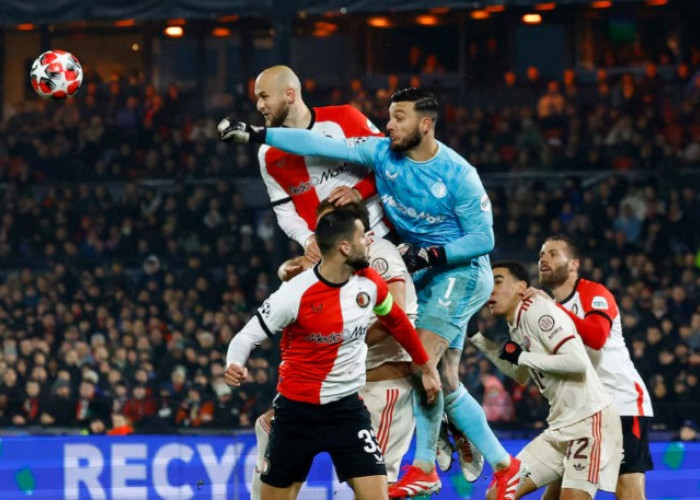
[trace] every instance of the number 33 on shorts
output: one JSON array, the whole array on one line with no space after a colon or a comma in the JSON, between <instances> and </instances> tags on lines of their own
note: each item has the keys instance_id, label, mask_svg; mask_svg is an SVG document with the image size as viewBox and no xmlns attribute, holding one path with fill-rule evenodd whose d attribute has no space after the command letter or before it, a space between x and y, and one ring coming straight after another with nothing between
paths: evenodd
<instances>
[{"instance_id":1,"label":"number 33 on shorts","mask_svg":"<svg viewBox=\"0 0 700 500\"><path fill-rule=\"evenodd\" d=\"M378 463L384 463L384 458L382 452L377 443L373 430L363 429L358 432L358 438L364 441L365 445L363 449L367 454L372 454Z\"/></svg>"}]
</instances>

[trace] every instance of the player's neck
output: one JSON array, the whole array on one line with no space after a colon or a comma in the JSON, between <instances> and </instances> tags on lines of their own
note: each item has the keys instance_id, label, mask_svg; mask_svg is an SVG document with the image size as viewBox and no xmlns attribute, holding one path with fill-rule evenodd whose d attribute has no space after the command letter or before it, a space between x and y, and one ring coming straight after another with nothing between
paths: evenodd
<instances>
[{"instance_id":1,"label":"player's neck","mask_svg":"<svg viewBox=\"0 0 700 500\"><path fill-rule=\"evenodd\" d=\"M575 288L578 277L574 275L570 275L565 282L557 286L551 288L553 294L556 301L561 302L572 294Z\"/></svg>"},{"instance_id":2,"label":"player's neck","mask_svg":"<svg viewBox=\"0 0 700 500\"><path fill-rule=\"evenodd\" d=\"M354 271L352 268L343 262L337 261L330 259L323 258L319 264L318 271L319 275L326 281L332 284L342 284L350 279Z\"/></svg>"},{"instance_id":3,"label":"player's neck","mask_svg":"<svg viewBox=\"0 0 700 500\"><path fill-rule=\"evenodd\" d=\"M437 154L439 146L436 140L432 137L426 137L416 146L407 151L406 152L406 156L412 160L418 162L424 162L430 160Z\"/></svg>"},{"instance_id":4,"label":"player's neck","mask_svg":"<svg viewBox=\"0 0 700 500\"><path fill-rule=\"evenodd\" d=\"M307 129L311 123L312 117L310 109L304 104L302 103L298 106L292 106L283 125L292 128Z\"/></svg>"}]
</instances>

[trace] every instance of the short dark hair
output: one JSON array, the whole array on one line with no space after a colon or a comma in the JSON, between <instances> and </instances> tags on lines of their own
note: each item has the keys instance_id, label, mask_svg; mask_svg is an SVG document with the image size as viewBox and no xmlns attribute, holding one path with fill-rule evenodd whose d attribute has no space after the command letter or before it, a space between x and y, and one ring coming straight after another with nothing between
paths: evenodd
<instances>
[{"instance_id":1,"label":"short dark hair","mask_svg":"<svg viewBox=\"0 0 700 500\"><path fill-rule=\"evenodd\" d=\"M433 93L424 89L412 87L399 90L391 96L391 102L413 102L416 112L427 115L435 122L437 121L439 108L438 100Z\"/></svg>"},{"instance_id":2,"label":"short dark hair","mask_svg":"<svg viewBox=\"0 0 700 500\"><path fill-rule=\"evenodd\" d=\"M343 209L351 211L355 213L357 218L362 222L365 228L365 231L369 231L370 227L369 220L369 215L366 207L364 203L356 202L351 202L342 206ZM336 206L326 198L319 203L316 209L316 215L317 217L323 212L330 210L337 210Z\"/></svg>"},{"instance_id":3,"label":"short dark hair","mask_svg":"<svg viewBox=\"0 0 700 500\"><path fill-rule=\"evenodd\" d=\"M567 247L568 252L571 258L576 259L581 259L581 248L577 241L573 238L564 234L560 233L558 234L552 235L545 239L545 243L549 241L560 241L565 243Z\"/></svg>"},{"instance_id":4,"label":"short dark hair","mask_svg":"<svg viewBox=\"0 0 700 500\"><path fill-rule=\"evenodd\" d=\"M492 263L492 269L499 268L506 268L510 273L513 276L519 281L524 281L529 288L530 282L529 273L523 265L516 261L507 260L503 260Z\"/></svg>"},{"instance_id":5,"label":"short dark hair","mask_svg":"<svg viewBox=\"0 0 700 500\"><path fill-rule=\"evenodd\" d=\"M325 254L332 250L339 241L343 239L352 239L355 228L355 222L358 218L354 211L340 207L322 216L318 222L315 233L317 243L322 254Z\"/></svg>"}]
</instances>

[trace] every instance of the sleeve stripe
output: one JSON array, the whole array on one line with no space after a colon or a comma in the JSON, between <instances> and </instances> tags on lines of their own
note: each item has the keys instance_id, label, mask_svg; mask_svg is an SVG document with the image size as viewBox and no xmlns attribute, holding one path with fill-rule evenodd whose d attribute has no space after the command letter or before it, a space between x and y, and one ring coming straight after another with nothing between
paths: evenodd
<instances>
[{"instance_id":1,"label":"sleeve stripe","mask_svg":"<svg viewBox=\"0 0 700 500\"><path fill-rule=\"evenodd\" d=\"M607 313L603 311L599 310L592 310L588 312L587 312L584 317L588 317L590 315L595 314L599 315L603 317L609 321L611 326L612 326L613 321Z\"/></svg>"},{"instance_id":2,"label":"sleeve stripe","mask_svg":"<svg viewBox=\"0 0 700 500\"><path fill-rule=\"evenodd\" d=\"M555 347L552 352L554 354L558 353L557 352L563 344L570 340L575 338L574 334L569 336L561 340Z\"/></svg>"},{"instance_id":3,"label":"sleeve stripe","mask_svg":"<svg viewBox=\"0 0 700 500\"><path fill-rule=\"evenodd\" d=\"M272 338L274 336L273 334L268 327L263 319L261 313L256 311L255 315L257 318L262 328L268 337Z\"/></svg>"},{"instance_id":4,"label":"sleeve stripe","mask_svg":"<svg viewBox=\"0 0 700 500\"><path fill-rule=\"evenodd\" d=\"M396 282L405 282L405 278L401 276L397 276L384 281L388 284Z\"/></svg>"},{"instance_id":5,"label":"sleeve stripe","mask_svg":"<svg viewBox=\"0 0 700 500\"><path fill-rule=\"evenodd\" d=\"M386 297L382 303L374 307L373 311L374 311L377 316L383 316L387 314L391 311L393 304L393 296L388 292Z\"/></svg>"},{"instance_id":6,"label":"sleeve stripe","mask_svg":"<svg viewBox=\"0 0 700 500\"><path fill-rule=\"evenodd\" d=\"M282 198L282 199L271 202L271 206L273 207L284 204L293 200L292 199L291 197L286 197L288 198Z\"/></svg>"}]
</instances>

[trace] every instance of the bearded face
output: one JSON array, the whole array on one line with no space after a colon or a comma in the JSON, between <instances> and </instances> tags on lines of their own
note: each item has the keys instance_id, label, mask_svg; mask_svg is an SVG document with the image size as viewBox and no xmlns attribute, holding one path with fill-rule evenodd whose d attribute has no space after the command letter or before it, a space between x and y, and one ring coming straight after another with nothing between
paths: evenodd
<instances>
[{"instance_id":1,"label":"bearded face","mask_svg":"<svg viewBox=\"0 0 700 500\"><path fill-rule=\"evenodd\" d=\"M546 265L540 264L539 275L539 280L541 284L548 288L554 288L564 283L568 278L569 273L568 270L568 261L557 265L556 264Z\"/></svg>"},{"instance_id":2,"label":"bearded face","mask_svg":"<svg viewBox=\"0 0 700 500\"><path fill-rule=\"evenodd\" d=\"M403 137L391 138L390 149L395 152L404 152L409 150L419 145L421 141L421 135L417 124L414 130Z\"/></svg>"}]
</instances>

